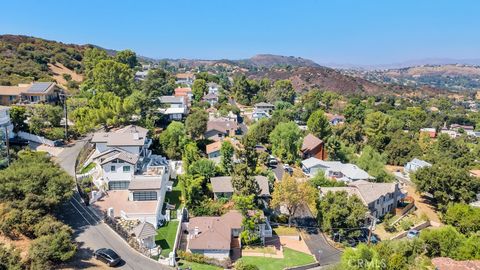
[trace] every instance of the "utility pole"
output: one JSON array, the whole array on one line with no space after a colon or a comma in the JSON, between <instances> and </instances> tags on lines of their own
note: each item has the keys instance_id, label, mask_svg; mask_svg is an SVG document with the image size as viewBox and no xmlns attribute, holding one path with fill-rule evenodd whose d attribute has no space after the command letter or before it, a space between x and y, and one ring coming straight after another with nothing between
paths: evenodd
<instances>
[{"instance_id":1,"label":"utility pole","mask_svg":"<svg viewBox=\"0 0 480 270\"><path fill-rule=\"evenodd\" d=\"M7 166L11 165L10 164L10 159L9 148L10 150L9 144L9 140L8 125L4 127L5 129L5 136L7 152L6 157L7 155Z\"/></svg>"},{"instance_id":2,"label":"utility pole","mask_svg":"<svg viewBox=\"0 0 480 270\"><path fill-rule=\"evenodd\" d=\"M65 120L65 142L68 142L68 113L67 106L66 101L67 103L67 97L65 93L60 93L60 96L63 103L64 116Z\"/></svg>"},{"instance_id":3,"label":"utility pole","mask_svg":"<svg viewBox=\"0 0 480 270\"><path fill-rule=\"evenodd\" d=\"M373 228L376 224L376 218L374 217L370 214L368 214L371 221L369 228L369 232L368 237L367 245L370 245L371 241L371 237Z\"/></svg>"}]
</instances>

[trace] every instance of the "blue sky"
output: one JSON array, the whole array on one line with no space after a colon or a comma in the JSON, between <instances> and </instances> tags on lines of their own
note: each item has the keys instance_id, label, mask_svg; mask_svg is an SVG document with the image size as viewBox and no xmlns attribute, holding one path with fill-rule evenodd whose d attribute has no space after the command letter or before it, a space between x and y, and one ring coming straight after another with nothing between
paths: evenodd
<instances>
[{"instance_id":1,"label":"blue sky","mask_svg":"<svg viewBox=\"0 0 480 270\"><path fill-rule=\"evenodd\" d=\"M112 49L131 49L142 55L157 58L190 58L213 59L227 58L234 59L247 58L259 53L267 53L305 57L320 63L381 64L434 57L449 58L480 58L480 1L454 0L449 1L439 0L320 0L316 1L248 0L241 1L223 0L136 1L90 0L79 1L24 0L20 1L1 1L0 33L29 35L71 43L85 44L89 43Z\"/></svg>"}]
</instances>

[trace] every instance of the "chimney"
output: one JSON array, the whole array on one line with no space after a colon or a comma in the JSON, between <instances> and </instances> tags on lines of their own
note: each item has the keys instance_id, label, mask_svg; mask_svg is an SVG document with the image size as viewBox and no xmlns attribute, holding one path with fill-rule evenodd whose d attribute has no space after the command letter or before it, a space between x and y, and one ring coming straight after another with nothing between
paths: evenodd
<instances>
[{"instance_id":1,"label":"chimney","mask_svg":"<svg viewBox=\"0 0 480 270\"><path fill-rule=\"evenodd\" d=\"M196 227L194 229L194 236L197 236L199 233L199 229L200 228Z\"/></svg>"},{"instance_id":2,"label":"chimney","mask_svg":"<svg viewBox=\"0 0 480 270\"><path fill-rule=\"evenodd\" d=\"M133 136L134 140L139 140L139 134L140 133L136 132L132 134L134 135Z\"/></svg>"}]
</instances>

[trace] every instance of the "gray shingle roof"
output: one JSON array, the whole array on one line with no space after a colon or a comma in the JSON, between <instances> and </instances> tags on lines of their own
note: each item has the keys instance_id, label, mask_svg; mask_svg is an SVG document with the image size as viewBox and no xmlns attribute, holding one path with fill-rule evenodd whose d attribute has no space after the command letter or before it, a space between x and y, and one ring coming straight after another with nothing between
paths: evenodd
<instances>
[{"instance_id":1,"label":"gray shingle roof","mask_svg":"<svg viewBox=\"0 0 480 270\"><path fill-rule=\"evenodd\" d=\"M386 194L395 192L397 183L375 183L362 180L358 180L350 183L347 187L320 187L321 191L325 193L329 191L335 192L342 191L346 191L350 195L356 195L367 205L370 203L375 201L382 196L385 196Z\"/></svg>"},{"instance_id":2,"label":"gray shingle roof","mask_svg":"<svg viewBox=\"0 0 480 270\"><path fill-rule=\"evenodd\" d=\"M136 179L130 182L128 189L131 190L142 190L161 189L161 188L162 183L161 178L156 178L158 179Z\"/></svg>"},{"instance_id":3,"label":"gray shingle roof","mask_svg":"<svg viewBox=\"0 0 480 270\"><path fill-rule=\"evenodd\" d=\"M168 104L175 103L183 103L184 101L184 97L168 96L162 96L159 98L161 103Z\"/></svg>"},{"instance_id":4,"label":"gray shingle roof","mask_svg":"<svg viewBox=\"0 0 480 270\"><path fill-rule=\"evenodd\" d=\"M215 177L211 178L212 189L214 193L233 193L234 191L233 187L231 182L232 178L231 176L225 176L223 177ZM266 196L270 195L269 189L269 185L267 177L263 176L255 176L255 180L256 180L260 188L260 195L262 196Z\"/></svg>"},{"instance_id":5,"label":"gray shingle roof","mask_svg":"<svg viewBox=\"0 0 480 270\"><path fill-rule=\"evenodd\" d=\"M52 82L34 82L26 91L26 92L31 93L43 93L47 91L54 83Z\"/></svg>"},{"instance_id":6,"label":"gray shingle roof","mask_svg":"<svg viewBox=\"0 0 480 270\"><path fill-rule=\"evenodd\" d=\"M156 236L157 233L155 228L151 223L147 222L142 222L136 227L132 230L132 232L136 237L140 239L144 239L149 237Z\"/></svg>"}]
</instances>

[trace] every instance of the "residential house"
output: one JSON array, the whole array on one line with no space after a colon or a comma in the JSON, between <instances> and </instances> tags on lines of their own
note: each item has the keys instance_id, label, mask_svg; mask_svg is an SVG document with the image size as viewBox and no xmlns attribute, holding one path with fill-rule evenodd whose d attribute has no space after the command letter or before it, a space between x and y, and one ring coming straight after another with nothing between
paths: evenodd
<instances>
[{"instance_id":1,"label":"residential house","mask_svg":"<svg viewBox=\"0 0 480 270\"><path fill-rule=\"evenodd\" d=\"M375 179L363 170L355 165L347 163L347 164L336 161L326 161L313 157L301 161L302 169L307 176L311 177L315 176L319 172L324 172L325 176L339 181L348 182L356 181L361 180L366 180Z\"/></svg>"},{"instance_id":2,"label":"residential house","mask_svg":"<svg viewBox=\"0 0 480 270\"><path fill-rule=\"evenodd\" d=\"M195 75L190 73L180 73L175 75L176 77L176 84L183 84L191 86L193 83L195 79Z\"/></svg>"},{"instance_id":3,"label":"residential house","mask_svg":"<svg viewBox=\"0 0 480 270\"><path fill-rule=\"evenodd\" d=\"M213 106L218 103L218 99L219 99L217 94L213 93L209 93L207 94L203 97L203 101L207 102L211 105L209 106Z\"/></svg>"},{"instance_id":4,"label":"residential house","mask_svg":"<svg viewBox=\"0 0 480 270\"><path fill-rule=\"evenodd\" d=\"M186 103L189 104L193 99L193 93L190 87L179 87L174 90L174 96L177 97L183 97L186 99Z\"/></svg>"},{"instance_id":5,"label":"residential house","mask_svg":"<svg viewBox=\"0 0 480 270\"><path fill-rule=\"evenodd\" d=\"M472 131L474 130L474 126L468 125L453 124L450 126L450 130L457 131L457 132L461 132L462 130L466 132L468 131Z\"/></svg>"},{"instance_id":6,"label":"residential house","mask_svg":"<svg viewBox=\"0 0 480 270\"><path fill-rule=\"evenodd\" d=\"M252 114L252 119L254 120L258 120L264 118L270 118L271 114L275 107L273 104L262 102L255 104L253 113Z\"/></svg>"},{"instance_id":7,"label":"residential house","mask_svg":"<svg viewBox=\"0 0 480 270\"><path fill-rule=\"evenodd\" d=\"M240 249L241 245L239 238L242 228L243 217L239 211L232 210L221 216L203 216L190 218L187 227L188 234L187 239L187 251L196 254L201 254L207 257L222 260L229 259L233 249Z\"/></svg>"},{"instance_id":8,"label":"residential house","mask_svg":"<svg viewBox=\"0 0 480 270\"><path fill-rule=\"evenodd\" d=\"M53 82L35 82L30 84L20 84L17 86L0 86L0 105L8 106L17 103L54 103L59 100L59 96L64 90L55 83Z\"/></svg>"},{"instance_id":9,"label":"residential house","mask_svg":"<svg viewBox=\"0 0 480 270\"><path fill-rule=\"evenodd\" d=\"M147 76L149 72L148 70L144 71L137 71L135 74L135 80L140 81L144 81Z\"/></svg>"},{"instance_id":10,"label":"residential house","mask_svg":"<svg viewBox=\"0 0 480 270\"><path fill-rule=\"evenodd\" d=\"M213 160L216 164L220 163L221 151L220 152L221 148L223 142L220 140L207 145L206 146L206 153L208 157L208 159Z\"/></svg>"},{"instance_id":11,"label":"residential house","mask_svg":"<svg viewBox=\"0 0 480 270\"><path fill-rule=\"evenodd\" d=\"M93 182L105 196L94 203L101 210L111 214L116 217L121 217L127 220L138 220L152 223L156 228L159 221L165 219L161 211L163 206L171 169L168 161L163 157L152 154L149 148L152 142L147 136L147 130L137 126L128 126L124 128L109 132L98 132L93 135L92 141L95 145L95 151L91 159L96 165Z\"/></svg>"},{"instance_id":12,"label":"residential house","mask_svg":"<svg viewBox=\"0 0 480 270\"><path fill-rule=\"evenodd\" d=\"M431 167L433 165L425 161L415 158L408 162L406 163L404 167L404 172L408 174L416 171L421 168L427 167Z\"/></svg>"},{"instance_id":13,"label":"residential house","mask_svg":"<svg viewBox=\"0 0 480 270\"><path fill-rule=\"evenodd\" d=\"M452 138L456 138L462 135L458 132L453 130L450 130L444 127L440 131L441 134L446 134Z\"/></svg>"},{"instance_id":14,"label":"residential house","mask_svg":"<svg viewBox=\"0 0 480 270\"><path fill-rule=\"evenodd\" d=\"M301 149L301 151L303 159L314 157L323 160L325 160L327 157L325 150L324 143L322 140L312 134L308 134L308 135L304 137Z\"/></svg>"},{"instance_id":15,"label":"residential house","mask_svg":"<svg viewBox=\"0 0 480 270\"><path fill-rule=\"evenodd\" d=\"M406 196L404 195L399 188L398 183L374 183L363 180L359 180L349 183L347 187L323 187L319 188L320 192L320 196L324 196L327 192L336 192L345 191L349 196L355 195L362 200L363 204L368 208L372 216L379 219L388 213L394 213L396 207L399 201Z\"/></svg>"},{"instance_id":16,"label":"residential house","mask_svg":"<svg viewBox=\"0 0 480 270\"><path fill-rule=\"evenodd\" d=\"M209 93L217 95L219 94L219 90L220 86L216 83L212 82L210 82L207 84L208 88L208 93L211 94Z\"/></svg>"},{"instance_id":17,"label":"residential house","mask_svg":"<svg viewBox=\"0 0 480 270\"><path fill-rule=\"evenodd\" d=\"M325 113L326 116L330 123L330 124L335 125L343 124L345 121L345 117L342 115L333 114L329 113Z\"/></svg>"},{"instance_id":18,"label":"residential house","mask_svg":"<svg viewBox=\"0 0 480 270\"><path fill-rule=\"evenodd\" d=\"M10 107L4 106L0 106L0 127L5 134L8 134L8 138L11 139L15 137L15 135L13 129L13 124L11 123L10 114ZM4 138L0 139L3 140L3 139Z\"/></svg>"},{"instance_id":19,"label":"residential house","mask_svg":"<svg viewBox=\"0 0 480 270\"><path fill-rule=\"evenodd\" d=\"M183 119L188 113L188 109L186 100L184 97L168 96L161 96L160 99L162 106L159 110L160 113L167 116L169 120L176 120L178 121Z\"/></svg>"},{"instance_id":20,"label":"residential house","mask_svg":"<svg viewBox=\"0 0 480 270\"><path fill-rule=\"evenodd\" d=\"M431 138L436 138L436 129L434 128L421 128L420 131L421 135L422 133L427 134L429 134L427 135Z\"/></svg>"},{"instance_id":21,"label":"residential house","mask_svg":"<svg viewBox=\"0 0 480 270\"><path fill-rule=\"evenodd\" d=\"M204 135L205 138L210 140L217 141L221 140L226 137L233 136L235 135L238 129L238 125L235 121L220 119L216 119L214 120L209 120L207 123L207 127L206 131Z\"/></svg>"},{"instance_id":22,"label":"residential house","mask_svg":"<svg viewBox=\"0 0 480 270\"><path fill-rule=\"evenodd\" d=\"M212 186L212 190L214 194L214 199L223 198L231 198L234 192L234 189L232 183L232 176L225 176L223 177L214 177L210 179ZM270 195L268 177L258 175L254 177L259 186L260 190L259 196L267 199Z\"/></svg>"}]
</instances>

